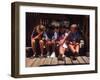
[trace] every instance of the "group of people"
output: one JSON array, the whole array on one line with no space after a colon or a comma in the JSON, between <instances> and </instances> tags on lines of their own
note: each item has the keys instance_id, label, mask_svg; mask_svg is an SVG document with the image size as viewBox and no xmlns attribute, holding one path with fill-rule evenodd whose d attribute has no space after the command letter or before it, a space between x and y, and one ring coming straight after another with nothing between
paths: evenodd
<instances>
[{"instance_id":1,"label":"group of people","mask_svg":"<svg viewBox=\"0 0 100 80\"><path fill-rule=\"evenodd\" d=\"M37 54L35 50L36 50L35 44L36 46L36 41L38 41L40 49L40 56L43 56L44 51L44 47L45 48L47 52L47 56L52 56L52 54L55 54L55 48L58 47L58 59L60 60L64 60L65 58L65 52L69 50L71 51L73 56L73 60L76 60L76 55L77 55L79 54L80 42L81 35L78 29L78 28L77 24L72 24L68 27L70 28L66 28L65 26L53 26L46 28L46 27L42 25L37 25L36 28L35 26L31 35L31 44L34 55L32 56L35 56ZM52 52L50 54L50 47L52 48Z\"/></svg>"}]
</instances>

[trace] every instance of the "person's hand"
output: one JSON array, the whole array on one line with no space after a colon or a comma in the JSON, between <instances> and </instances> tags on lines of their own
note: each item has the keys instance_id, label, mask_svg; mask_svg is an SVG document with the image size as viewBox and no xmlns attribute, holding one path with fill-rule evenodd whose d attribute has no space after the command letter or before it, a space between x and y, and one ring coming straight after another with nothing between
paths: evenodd
<instances>
[{"instance_id":1,"label":"person's hand","mask_svg":"<svg viewBox=\"0 0 100 80\"><path fill-rule=\"evenodd\" d=\"M65 36L68 36L68 33L65 33Z\"/></svg>"},{"instance_id":2,"label":"person's hand","mask_svg":"<svg viewBox=\"0 0 100 80\"><path fill-rule=\"evenodd\" d=\"M42 33L44 32L40 32L40 35L44 34Z\"/></svg>"},{"instance_id":3,"label":"person's hand","mask_svg":"<svg viewBox=\"0 0 100 80\"><path fill-rule=\"evenodd\" d=\"M47 44L51 45L53 43L49 40L48 39Z\"/></svg>"},{"instance_id":4,"label":"person's hand","mask_svg":"<svg viewBox=\"0 0 100 80\"><path fill-rule=\"evenodd\" d=\"M72 44L72 42L69 43Z\"/></svg>"},{"instance_id":5,"label":"person's hand","mask_svg":"<svg viewBox=\"0 0 100 80\"><path fill-rule=\"evenodd\" d=\"M76 45L79 45L79 43L76 43Z\"/></svg>"},{"instance_id":6,"label":"person's hand","mask_svg":"<svg viewBox=\"0 0 100 80\"><path fill-rule=\"evenodd\" d=\"M65 33L65 36L68 36L70 34L70 30L68 33Z\"/></svg>"},{"instance_id":7,"label":"person's hand","mask_svg":"<svg viewBox=\"0 0 100 80\"><path fill-rule=\"evenodd\" d=\"M40 32L38 35L39 36L40 36L44 33L42 32Z\"/></svg>"},{"instance_id":8,"label":"person's hand","mask_svg":"<svg viewBox=\"0 0 100 80\"><path fill-rule=\"evenodd\" d=\"M36 38L39 39L40 39L42 34L44 33L42 32L38 34Z\"/></svg>"},{"instance_id":9,"label":"person's hand","mask_svg":"<svg viewBox=\"0 0 100 80\"><path fill-rule=\"evenodd\" d=\"M43 33L44 32L40 32L37 37L39 38Z\"/></svg>"},{"instance_id":10,"label":"person's hand","mask_svg":"<svg viewBox=\"0 0 100 80\"><path fill-rule=\"evenodd\" d=\"M37 37L36 35L36 39L40 39L40 38L39 34Z\"/></svg>"}]
</instances>

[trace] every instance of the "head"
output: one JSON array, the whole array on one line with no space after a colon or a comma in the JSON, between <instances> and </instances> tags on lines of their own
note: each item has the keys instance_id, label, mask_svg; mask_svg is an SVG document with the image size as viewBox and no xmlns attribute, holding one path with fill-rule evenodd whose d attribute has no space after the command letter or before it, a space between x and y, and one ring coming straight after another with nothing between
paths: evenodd
<instances>
[{"instance_id":1,"label":"head","mask_svg":"<svg viewBox=\"0 0 100 80\"><path fill-rule=\"evenodd\" d=\"M54 31L54 27L51 25L50 24L47 28L47 32L52 33Z\"/></svg>"},{"instance_id":2,"label":"head","mask_svg":"<svg viewBox=\"0 0 100 80\"><path fill-rule=\"evenodd\" d=\"M77 24L72 24L70 27L70 31L72 32L76 32L78 29L78 28Z\"/></svg>"},{"instance_id":3,"label":"head","mask_svg":"<svg viewBox=\"0 0 100 80\"><path fill-rule=\"evenodd\" d=\"M59 26L55 26L54 28L54 32L59 32Z\"/></svg>"},{"instance_id":4,"label":"head","mask_svg":"<svg viewBox=\"0 0 100 80\"><path fill-rule=\"evenodd\" d=\"M39 26L36 26L36 32L39 33L46 31L45 30L45 26L41 25L37 25Z\"/></svg>"},{"instance_id":5,"label":"head","mask_svg":"<svg viewBox=\"0 0 100 80\"><path fill-rule=\"evenodd\" d=\"M65 31L65 32L69 32L69 27L67 27Z\"/></svg>"},{"instance_id":6,"label":"head","mask_svg":"<svg viewBox=\"0 0 100 80\"><path fill-rule=\"evenodd\" d=\"M66 30L65 26L60 26L59 32L60 31L62 33L64 33Z\"/></svg>"}]
</instances>

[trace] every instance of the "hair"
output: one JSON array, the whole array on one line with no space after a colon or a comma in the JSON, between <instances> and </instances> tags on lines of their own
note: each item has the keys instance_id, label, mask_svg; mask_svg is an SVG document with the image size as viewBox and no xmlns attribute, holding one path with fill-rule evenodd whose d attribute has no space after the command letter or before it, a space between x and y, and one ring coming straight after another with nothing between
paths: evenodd
<instances>
[{"instance_id":1,"label":"hair","mask_svg":"<svg viewBox=\"0 0 100 80\"><path fill-rule=\"evenodd\" d=\"M41 31L45 31L45 26L41 25L37 25L36 28L37 29Z\"/></svg>"},{"instance_id":2,"label":"hair","mask_svg":"<svg viewBox=\"0 0 100 80\"><path fill-rule=\"evenodd\" d=\"M73 31L79 31L79 29L78 25L74 23L75 24L71 24L70 26L70 30L73 29L75 30Z\"/></svg>"}]
</instances>

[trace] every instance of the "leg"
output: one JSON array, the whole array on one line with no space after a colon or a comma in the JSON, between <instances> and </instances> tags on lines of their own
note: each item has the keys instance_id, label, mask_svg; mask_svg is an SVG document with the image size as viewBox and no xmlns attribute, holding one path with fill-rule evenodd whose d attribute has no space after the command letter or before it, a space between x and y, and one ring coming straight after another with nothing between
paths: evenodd
<instances>
[{"instance_id":1,"label":"leg","mask_svg":"<svg viewBox=\"0 0 100 80\"><path fill-rule=\"evenodd\" d=\"M46 41L46 45L47 53L47 57L51 56L50 55L50 53L51 41L47 40L49 41Z\"/></svg>"},{"instance_id":2,"label":"leg","mask_svg":"<svg viewBox=\"0 0 100 80\"><path fill-rule=\"evenodd\" d=\"M80 47L77 43L75 50L76 48L76 53L79 53L79 49Z\"/></svg>"},{"instance_id":3,"label":"leg","mask_svg":"<svg viewBox=\"0 0 100 80\"><path fill-rule=\"evenodd\" d=\"M49 57L55 57L55 40L52 40L51 49L51 56Z\"/></svg>"},{"instance_id":4,"label":"leg","mask_svg":"<svg viewBox=\"0 0 100 80\"><path fill-rule=\"evenodd\" d=\"M74 45L70 44L69 45L70 50L74 53L76 52L75 47Z\"/></svg>"},{"instance_id":5,"label":"leg","mask_svg":"<svg viewBox=\"0 0 100 80\"><path fill-rule=\"evenodd\" d=\"M40 44L41 56L43 56L43 54L44 44L43 40L40 40L39 43Z\"/></svg>"},{"instance_id":6,"label":"leg","mask_svg":"<svg viewBox=\"0 0 100 80\"><path fill-rule=\"evenodd\" d=\"M59 49L59 53L60 55L64 55L65 51L65 48L62 46L60 46Z\"/></svg>"},{"instance_id":7,"label":"leg","mask_svg":"<svg viewBox=\"0 0 100 80\"><path fill-rule=\"evenodd\" d=\"M65 61L65 55L64 55L66 48L62 47L64 46L62 45L60 46L59 47L59 53L58 60L61 60Z\"/></svg>"},{"instance_id":8,"label":"leg","mask_svg":"<svg viewBox=\"0 0 100 80\"><path fill-rule=\"evenodd\" d=\"M35 40L33 38L31 41L31 44L34 56L35 56Z\"/></svg>"},{"instance_id":9,"label":"leg","mask_svg":"<svg viewBox=\"0 0 100 80\"><path fill-rule=\"evenodd\" d=\"M72 52L73 53L72 56L73 54L72 59L75 60L76 60L76 56L75 58L76 52L75 45L71 44L69 44L69 48Z\"/></svg>"},{"instance_id":10,"label":"leg","mask_svg":"<svg viewBox=\"0 0 100 80\"><path fill-rule=\"evenodd\" d=\"M59 44L59 54L62 55L65 53L65 47L64 49L63 45L62 43L61 45L62 41L61 39L59 42L60 46Z\"/></svg>"},{"instance_id":11,"label":"leg","mask_svg":"<svg viewBox=\"0 0 100 80\"><path fill-rule=\"evenodd\" d=\"M55 49L55 42L56 41L52 40L52 50L54 53Z\"/></svg>"}]
</instances>

